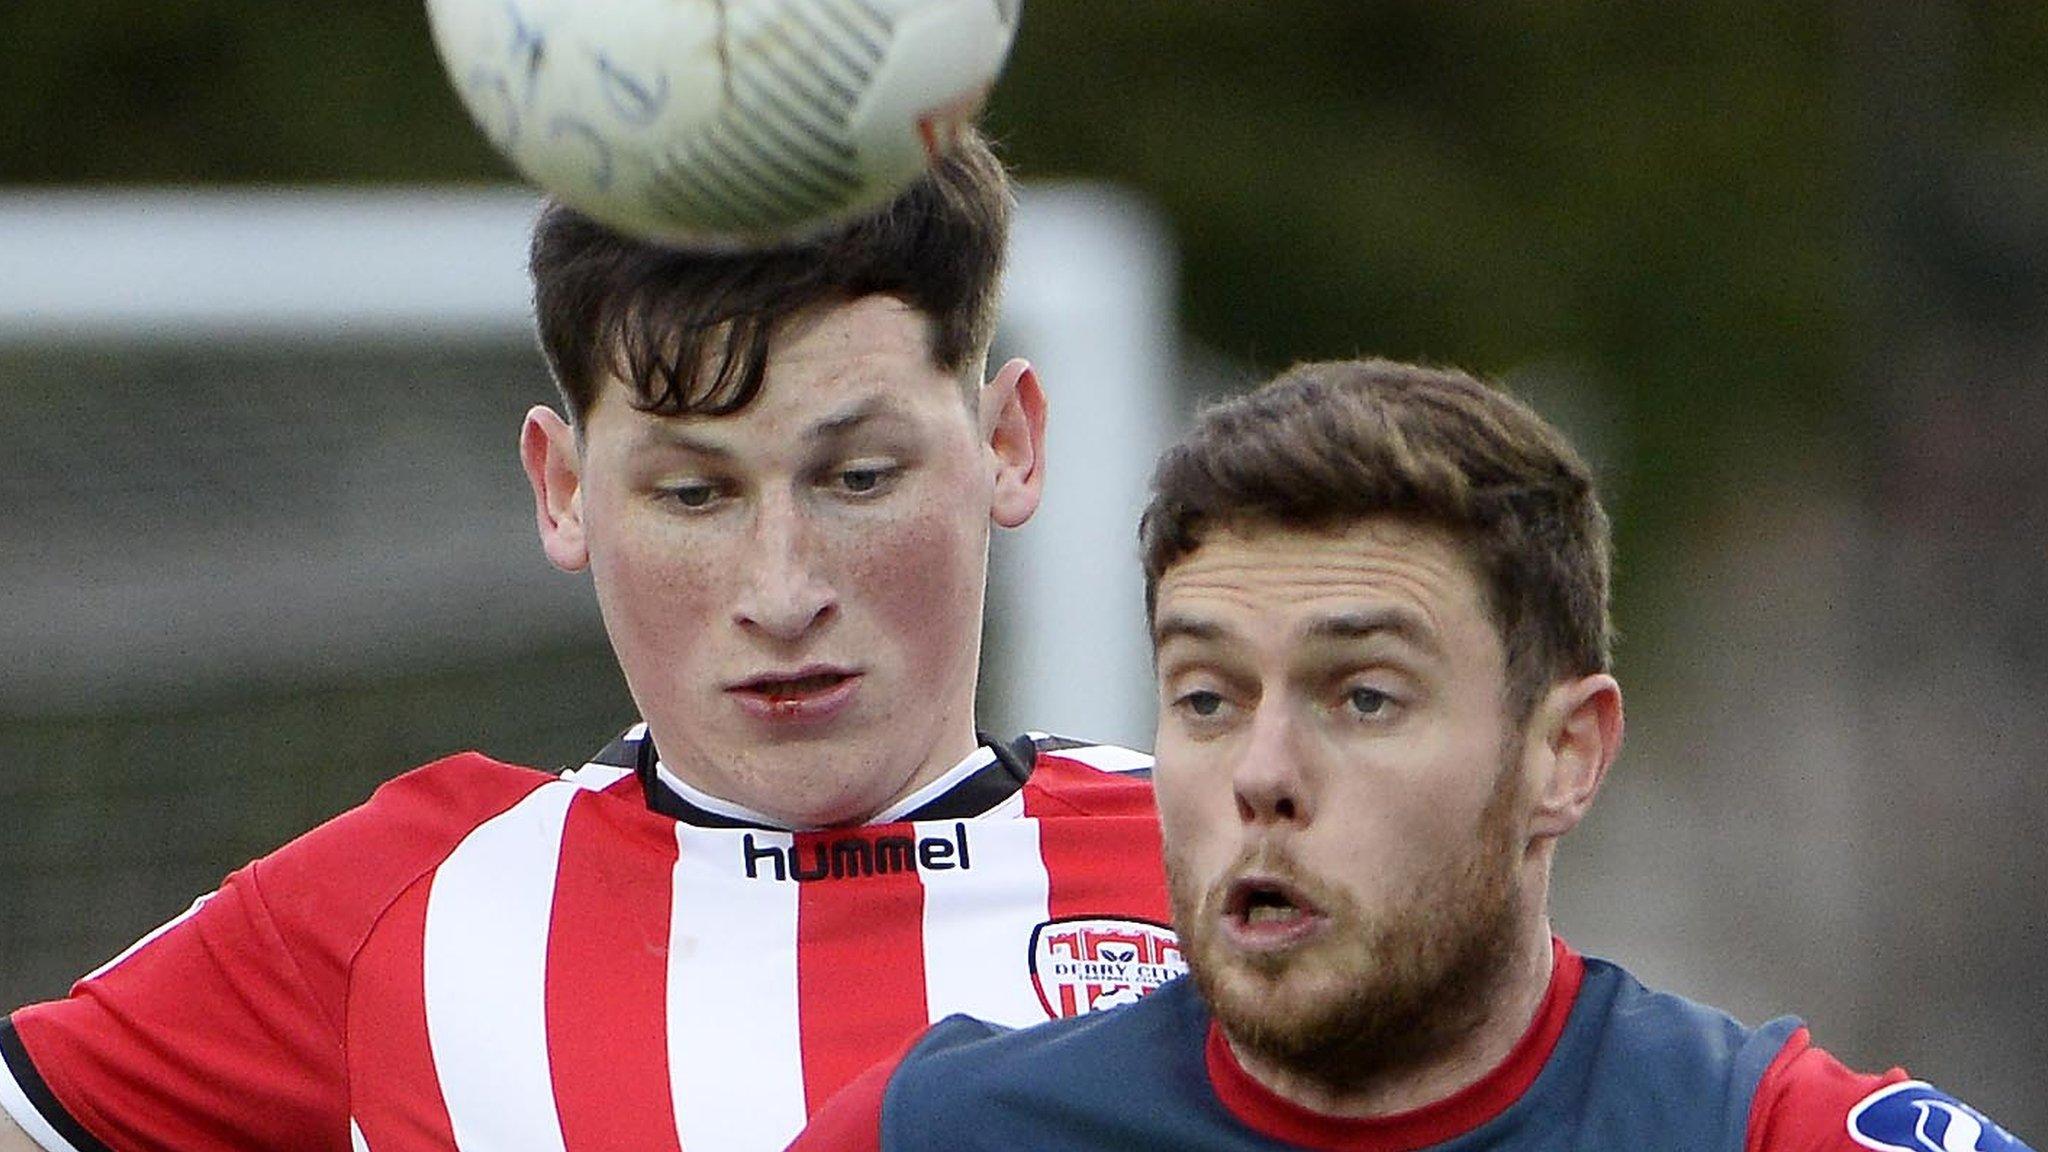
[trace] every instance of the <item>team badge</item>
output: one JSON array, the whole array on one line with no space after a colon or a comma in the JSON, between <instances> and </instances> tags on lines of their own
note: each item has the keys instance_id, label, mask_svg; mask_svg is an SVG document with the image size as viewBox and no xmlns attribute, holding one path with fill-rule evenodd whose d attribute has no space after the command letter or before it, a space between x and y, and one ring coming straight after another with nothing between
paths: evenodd
<instances>
[{"instance_id":1,"label":"team badge","mask_svg":"<svg viewBox=\"0 0 2048 1152\"><path fill-rule=\"evenodd\" d=\"M1049 1018L1071 1017L1132 1002L1188 971L1176 935L1165 926L1134 919L1077 917L1043 922L1034 929L1029 948L1031 977Z\"/></svg>"},{"instance_id":2,"label":"team badge","mask_svg":"<svg viewBox=\"0 0 2048 1152\"><path fill-rule=\"evenodd\" d=\"M1847 1117L1847 1130L1859 1145L1883 1152L2030 1152L2016 1137L1981 1114L1922 1081L1906 1081L1880 1089L1853 1107Z\"/></svg>"}]
</instances>

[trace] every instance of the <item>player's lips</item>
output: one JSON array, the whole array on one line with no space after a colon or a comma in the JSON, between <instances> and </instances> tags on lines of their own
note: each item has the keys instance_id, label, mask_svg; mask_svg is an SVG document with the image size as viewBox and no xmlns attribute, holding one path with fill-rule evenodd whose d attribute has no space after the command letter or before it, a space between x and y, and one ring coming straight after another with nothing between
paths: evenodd
<instances>
[{"instance_id":1,"label":"player's lips","mask_svg":"<svg viewBox=\"0 0 2048 1152\"><path fill-rule=\"evenodd\" d=\"M1237 879L1230 884L1221 908L1226 934L1240 947L1255 951L1276 951L1295 946L1320 933L1329 924L1329 917L1295 885L1277 877L1249 875Z\"/></svg>"},{"instance_id":2,"label":"player's lips","mask_svg":"<svg viewBox=\"0 0 2048 1152\"><path fill-rule=\"evenodd\" d=\"M793 670L762 672L729 684L725 690L748 715L773 722L815 722L829 718L845 708L853 699L862 677L858 670L837 666L813 665Z\"/></svg>"}]
</instances>

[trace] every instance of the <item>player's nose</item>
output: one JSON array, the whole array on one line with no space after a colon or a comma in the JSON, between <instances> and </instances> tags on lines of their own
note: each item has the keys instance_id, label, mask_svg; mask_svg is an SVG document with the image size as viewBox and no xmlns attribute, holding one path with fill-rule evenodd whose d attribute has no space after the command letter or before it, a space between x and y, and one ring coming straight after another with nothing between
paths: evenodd
<instances>
[{"instance_id":1,"label":"player's nose","mask_svg":"<svg viewBox=\"0 0 2048 1152\"><path fill-rule=\"evenodd\" d=\"M1239 818L1247 824L1304 823L1312 816L1310 783L1304 770L1303 731L1283 699L1269 696L1260 700L1247 737L1238 747L1230 776Z\"/></svg>"},{"instance_id":2,"label":"player's nose","mask_svg":"<svg viewBox=\"0 0 2048 1152\"><path fill-rule=\"evenodd\" d=\"M740 626L781 642L799 639L834 612L837 599L830 581L819 562L816 534L795 501L785 497L763 499L756 512L741 561L744 566L734 613Z\"/></svg>"}]
</instances>

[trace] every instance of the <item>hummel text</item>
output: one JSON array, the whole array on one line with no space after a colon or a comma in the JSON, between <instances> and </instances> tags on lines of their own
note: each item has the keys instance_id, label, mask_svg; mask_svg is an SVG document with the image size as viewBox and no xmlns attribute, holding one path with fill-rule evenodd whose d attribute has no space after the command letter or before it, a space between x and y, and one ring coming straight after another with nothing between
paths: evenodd
<instances>
[{"instance_id":1,"label":"hummel text","mask_svg":"<svg viewBox=\"0 0 2048 1152\"><path fill-rule=\"evenodd\" d=\"M893 835L874 837L848 835L830 839L801 836L788 850L773 844L758 844L753 833L747 833L742 839L742 862L747 879L757 879L772 873L773 880L807 882L917 871L939 871L972 868L965 822L955 822L952 837Z\"/></svg>"}]
</instances>

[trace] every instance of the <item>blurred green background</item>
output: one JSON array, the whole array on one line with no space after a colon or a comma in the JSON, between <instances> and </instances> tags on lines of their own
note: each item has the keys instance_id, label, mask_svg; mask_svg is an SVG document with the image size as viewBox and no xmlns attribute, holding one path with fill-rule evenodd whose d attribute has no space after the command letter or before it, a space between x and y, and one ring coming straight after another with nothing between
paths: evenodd
<instances>
[{"instance_id":1,"label":"blurred green background","mask_svg":"<svg viewBox=\"0 0 2048 1152\"><path fill-rule=\"evenodd\" d=\"M1114 181L1156 207L1179 249L1179 321L1205 392L1302 358L1370 353L1451 362L1507 378L1582 437L1605 475L1618 524L1622 672L1633 710L1630 753L1560 876L1560 923L1575 940L1751 1018L1797 1010L1852 1064L1907 1063L2035 1140L2047 1140L2048 893L2040 838L2048 818L2048 221L2048 5L1946 2L1705 3L1033 0L987 123L1022 179ZM523 651L144 700L111 712L0 715L0 999L49 996L245 859L358 798L395 770L460 746L539 763L575 761L631 715L598 634ZM509 181L444 84L417 0L367 0L310 10L251 1L19 0L0 12L0 186L387 185ZM149 392L179 378L161 362L63 349L0 349L0 396L17 428L60 426L81 467L109 446L45 399L69 387ZM498 430L548 390L529 358L509 371ZM330 348L311 374L355 375L364 365ZM20 464L0 476L24 495L53 474ZM35 548L33 523L0 530L7 548ZM508 466L503 499L524 501Z\"/></svg>"}]
</instances>

